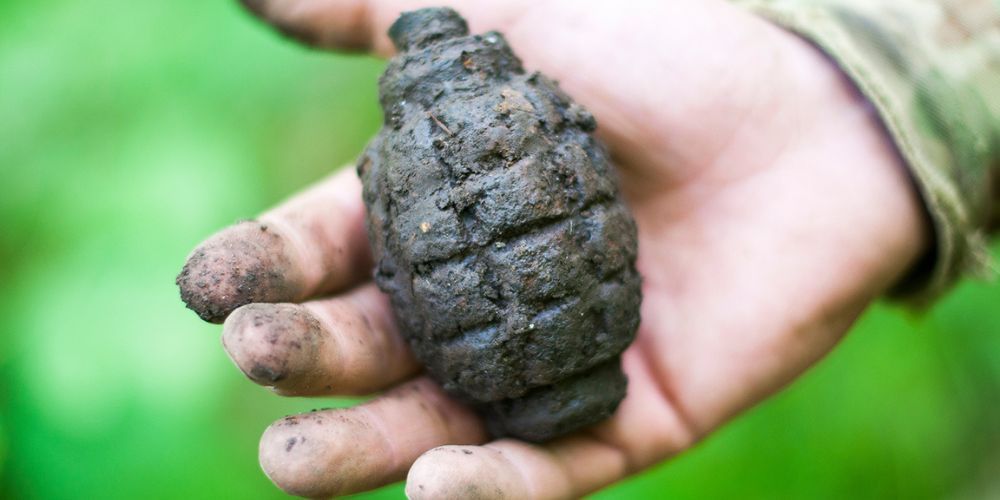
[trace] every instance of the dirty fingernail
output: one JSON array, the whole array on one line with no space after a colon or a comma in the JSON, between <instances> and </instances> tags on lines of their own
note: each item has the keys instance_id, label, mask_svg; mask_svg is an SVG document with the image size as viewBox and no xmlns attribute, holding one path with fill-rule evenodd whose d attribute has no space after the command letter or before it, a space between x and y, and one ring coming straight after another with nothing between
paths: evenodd
<instances>
[{"instance_id":1,"label":"dirty fingernail","mask_svg":"<svg viewBox=\"0 0 1000 500\"><path fill-rule=\"evenodd\" d=\"M392 466L386 462L393 453L371 422L367 421L365 415L351 409L343 410L323 410L301 415L287 417L271 425L262 436L259 449L260 464L266 475L280 488L289 494L313 498L327 498L375 488L393 480L400 479Z\"/></svg>"},{"instance_id":2,"label":"dirty fingernail","mask_svg":"<svg viewBox=\"0 0 1000 500\"><path fill-rule=\"evenodd\" d=\"M524 498L530 496L508 463L495 456L496 452L479 446L442 446L428 451L417 460L410 469L406 483L406 497L412 499L465 498L487 499Z\"/></svg>"},{"instance_id":3,"label":"dirty fingernail","mask_svg":"<svg viewBox=\"0 0 1000 500\"><path fill-rule=\"evenodd\" d=\"M284 239L265 224L254 221L247 221L228 228L216 234L194 250L176 280L182 301L205 321L220 323L236 308L254 302L284 302L296 299L301 291L301 282L292 268Z\"/></svg>"},{"instance_id":4,"label":"dirty fingernail","mask_svg":"<svg viewBox=\"0 0 1000 500\"><path fill-rule=\"evenodd\" d=\"M291 304L249 304L234 311L225 322L223 333L223 343L229 356L246 376L258 384L274 388L280 392L286 387L294 392L310 392L322 377L318 369L317 358L321 352L322 328L317 319L302 306Z\"/></svg>"}]
</instances>

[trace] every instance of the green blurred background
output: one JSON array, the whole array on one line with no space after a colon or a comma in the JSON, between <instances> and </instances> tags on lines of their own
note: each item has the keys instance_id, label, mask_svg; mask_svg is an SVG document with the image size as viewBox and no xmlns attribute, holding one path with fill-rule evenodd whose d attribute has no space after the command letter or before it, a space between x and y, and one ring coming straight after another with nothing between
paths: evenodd
<instances>
[{"instance_id":1,"label":"green blurred background","mask_svg":"<svg viewBox=\"0 0 1000 500\"><path fill-rule=\"evenodd\" d=\"M234 1L4 0L0 2L0 425L0 498L282 498L258 468L257 438L268 423L288 413L350 402L343 400L283 400L246 381L221 351L218 326L204 325L180 303L173 281L188 251L212 231L261 210L352 159L379 125L375 81L383 63L370 58L329 55L303 50L273 35L241 12ZM743 417L685 456L596 495L600 498L1000 498L1000 286L966 283L919 320L888 306L875 307L831 357L787 391ZM403 490L397 485L369 494L373 498L400 498Z\"/></svg>"}]
</instances>

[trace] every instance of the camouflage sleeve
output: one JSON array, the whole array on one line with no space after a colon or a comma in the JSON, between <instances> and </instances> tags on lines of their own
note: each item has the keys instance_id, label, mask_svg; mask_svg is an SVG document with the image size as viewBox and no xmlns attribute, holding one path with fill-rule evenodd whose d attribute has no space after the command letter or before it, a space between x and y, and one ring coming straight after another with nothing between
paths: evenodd
<instances>
[{"instance_id":1,"label":"camouflage sleeve","mask_svg":"<svg viewBox=\"0 0 1000 500\"><path fill-rule=\"evenodd\" d=\"M899 289L895 295L915 304L927 304L964 275L988 276L994 273L986 243L987 235L1000 225L1000 0L735 0L739 3L812 41L834 59L876 108L911 171L934 225L936 244L927 261Z\"/></svg>"}]
</instances>

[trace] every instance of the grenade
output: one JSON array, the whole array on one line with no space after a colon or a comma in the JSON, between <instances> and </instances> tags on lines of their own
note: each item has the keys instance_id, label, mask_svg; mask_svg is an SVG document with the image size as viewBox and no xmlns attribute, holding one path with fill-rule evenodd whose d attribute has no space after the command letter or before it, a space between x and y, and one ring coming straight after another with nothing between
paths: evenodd
<instances>
[{"instance_id":1,"label":"grenade","mask_svg":"<svg viewBox=\"0 0 1000 500\"><path fill-rule=\"evenodd\" d=\"M620 355L633 339L639 323L640 279L635 267L637 240L635 224L622 200L605 150L591 135L597 126L593 117L541 73L527 73L499 32L470 36L465 21L452 9L433 8L404 13L388 31L398 51L379 80L384 125L358 161L377 285L390 296L400 330L431 376L450 394L478 409L494 436L509 436L539 443L609 418L625 395L626 379L620 368Z\"/></svg>"}]
</instances>

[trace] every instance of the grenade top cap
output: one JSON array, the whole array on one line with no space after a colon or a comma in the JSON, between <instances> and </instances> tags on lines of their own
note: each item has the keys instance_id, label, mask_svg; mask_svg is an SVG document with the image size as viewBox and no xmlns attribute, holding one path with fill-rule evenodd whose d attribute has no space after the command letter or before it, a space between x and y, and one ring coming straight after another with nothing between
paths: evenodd
<instances>
[{"instance_id":1,"label":"grenade top cap","mask_svg":"<svg viewBox=\"0 0 1000 500\"><path fill-rule=\"evenodd\" d=\"M448 39L465 36L469 34L467 23L457 12L449 8L427 8L403 13L391 26L388 33L398 51L403 51L420 49L437 42Z\"/></svg>"}]
</instances>

